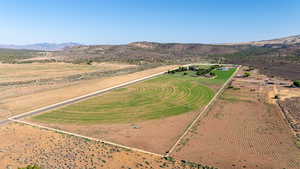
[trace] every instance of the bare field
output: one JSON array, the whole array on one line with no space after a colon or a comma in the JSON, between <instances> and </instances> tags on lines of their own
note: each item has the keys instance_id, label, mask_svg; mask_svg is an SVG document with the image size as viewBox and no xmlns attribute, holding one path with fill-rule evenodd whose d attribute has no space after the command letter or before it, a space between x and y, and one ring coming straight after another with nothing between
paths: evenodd
<instances>
[{"instance_id":1,"label":"bare field","mask_svg":"<svg viewBox=\"0 0 300 169\"><path fill-rule=\"evenodd\" d=\"M235 88L226 90L222 97L217 101L208 113L206 117L202 118L188 135L183 140L173 154L177 158L203 163L221 168L227 168L276 169L281 168L296 169L300 168L300 152L295 143L295 139L282 115L280 108L277 105L268 103L268 91L271 91L274 87L261 85L252 81L236 81L232 83Z\"/></svg>"},{"instance_id":2,"label":"bare field","mask_svg":"<svg viewBox=\"0 0 300 169\"><path fill-rule=\"evenodd\" d=\"M120 124L100 124L96 125L68 124L59 124L43 123L35 121L27 120L33 123L75 133L91 137L113 142L131 147L142 149L148 151L157 153L162 154L166 153L179 137L181 133L183 133L185 129L192 121L199 112L195 111L188 113L171 117L141 122Z\"/></svg>"},{"instance_id":3,"label":"bare field","mask_svg":"<svg viewBox=\"0 0 300 169\"><path fill-rule=\"evenodd\" d=\"M134 152L109 145L97 142L82 139L49 131L13 123L0 127L0 168L7 168L16 169L19 167L23 167L32 164L36 164L40 166L44 169L54 169L58 168L62 169L79 168L91 168L96 169L101 168L106 169L127 168L139 168L144 169L149 168L162 168L179 169L198 168L179 161L170 161L158 156L151 155L142 153Z\"/></svg>"},{"instance_id":4,"label":"bare field","mask_svg":"<svg viewBox=\"0 0 300 169\"><path fill-rule=\"evenodd\" d=\"M57 63L32 63L28 64L0 64L0 82L7 82L26 81L43 79L54 78L58 78L70 75L78 74L96 71L103 71L116 70L125 68L134 67L135 65L122 64L104 63L99 63L90 65L84 64Z\"/></svg>"},{"instance_id":5,"label":"bare field","mask_svg":"<svg viewBox=\"0 0 300 169\"><path fill-rule=\"evenodd\" d=\"M53 85L46 86L37 86L33 85L28 87L14 87L10 89L10 93L19 92L21 95L12 96L0 99L0 109L2 110L0 113L0 117L5 118L14 115L26 112L42 107L57 103L68 99L80 96L117 85L140 78L171 69L177 66L163 66L138 72L124 75L115 76L89 80L79 81L75 83L69 84L63 84L60 86ZM0 93L7 93L7 90L2 90ZM42 88L45 87L45 90Z\"/></svg>"}]
</instances>

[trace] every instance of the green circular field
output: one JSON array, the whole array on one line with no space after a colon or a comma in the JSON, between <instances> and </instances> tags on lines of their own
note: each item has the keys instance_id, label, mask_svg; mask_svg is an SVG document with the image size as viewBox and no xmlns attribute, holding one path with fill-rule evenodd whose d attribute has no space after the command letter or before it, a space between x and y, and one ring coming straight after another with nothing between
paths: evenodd
<instances>
[{"instance_id":1,"label":"green circular field","mask_svg":"<svg viewBox=\"0 0 300 169\"><path fill-rule=\"evenodd\" d=\"M142 121L152 119L157 119L165 117L177 115L196 110L206 105L214 96L214 90L202 84L218 84L222 81L228 80L223 74L219 74L220 79L206 79L195 77L191 75L173 74L165 74L150 80L138 83L125 88L116 89L103 95L94 97L90 99L39 115L33 117L33 119L44 122L61 123L88 123L92 124L103 123L125 123ZM230 77L231 73L226 76Z\"/></svg>"}]
</instances>

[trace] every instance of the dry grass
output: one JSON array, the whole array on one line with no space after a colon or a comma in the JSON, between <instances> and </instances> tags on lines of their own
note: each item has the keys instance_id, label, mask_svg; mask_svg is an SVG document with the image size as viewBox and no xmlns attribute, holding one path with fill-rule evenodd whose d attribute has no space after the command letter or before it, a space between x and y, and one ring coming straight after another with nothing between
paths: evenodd
<instances>
[{"instance_id":1,"label":"dry grass","mask_svg":"<svg viewBox=\"0 0 300 169\"><path fill-rule=\"evenodd\" d=\"M12 123L8 125L0 127L0 168L13 168L13 169L26 166L30 164L36 164L40 166L44 169L54 169L58 168L62 169L77 168L109 169L124 168L128 169L129 168L161 168L178 169L199 168L196 166L192 166L186 163L174 160L169 160L156 156L127 150L117 147L98 142L96 142L62 134L36 128L29 126Z\"/></svg>"},{"instance_id":2,"label":"dry grass","mask_svg":"<svg viewBox=\"0 0 300 169\"><path fill-rule=\"evenodd\" d=\"M71 75L84 73L98 71L103 71L116 70L124 68L134 67L136 65L121 64L103 63L99 63L90 65L84 64L57 63L33 63L29 64L0 64L0 82L6 82L25 81L43 79L54 78L58 78Z\"/></svg>"}]
</instances>

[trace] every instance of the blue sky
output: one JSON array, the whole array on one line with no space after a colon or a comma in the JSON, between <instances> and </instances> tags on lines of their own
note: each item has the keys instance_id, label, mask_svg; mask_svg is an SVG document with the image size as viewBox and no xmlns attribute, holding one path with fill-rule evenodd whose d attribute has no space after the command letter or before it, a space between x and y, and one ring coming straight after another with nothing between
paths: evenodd
<instances>
[{"instance_id":1,"label":"blue sky","mask_svg":"<svg viewBox=\"0 0 300 169\"><path fill-rule=\"evenodd\" d=\"M300 34L300 0L179 0L97 0L0 0L0 44L23 44L43 42L54 42L56 43L72 41L87 44L120 44L137 41L144 41L198 43L213 43L236 42L268 39L293 35Z\"/></svg>"}]
</instances>

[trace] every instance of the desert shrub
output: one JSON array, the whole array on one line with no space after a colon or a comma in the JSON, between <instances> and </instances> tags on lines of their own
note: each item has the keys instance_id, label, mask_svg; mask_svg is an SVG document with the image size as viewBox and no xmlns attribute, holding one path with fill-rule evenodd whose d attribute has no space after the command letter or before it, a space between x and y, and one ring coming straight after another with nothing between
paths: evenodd
<instances>
[{"instance_id":1,"label":"desert shrub","mask_svg":"<svg viewBox=\"0 0 300 169\"><path fill-rule=\"evenodd\" d=\"M236 90L240 90L240 88L232 86L233 85L230 85L226 88L229 89Z\"/></svg>"},{"instance_id":2,"label":"desert shrub","mask_svg":"<svg viewBox=\"0 0 300 169\"><path fill-rule=\"evenodd\" d=\"M42 169L42 168L36 165L28 165L28 166L21 168L17 168L20 169Z\"/></svg>"},{"instance_id":3,"label":"desert shrub","mask_svg":"<svg viewBox=\"0 0 300 169\"><path fill-rule=\"evenodd\" d=\"M245 72L244 75L244 77L249 77L251 74L249 72Z\"/></svg>"},{"instance_id":4,"label":"desert shrub","mask_svg":"<svg viewBox=\"0 0 300 169\"><path fill-rule=\"evenodd\" d=\"M255 69L253 66L249 66L246 70L245 68L245 71L251 71Z\"/></svg>"},{"instance_id":5,"label":"desert shrub","mask_svg":"<svg viewBox=\"0 0 300 169\"><path fill-rule=\"evenodd\" d=\"M275 95L274 98L275 99L280 99L280 96L279 95Z\"/></svg>"},{"instance_id":6,"label":"desert shrub","mask_svg":"<svg viewBox=\"0 0 300 169\"><path fill-rule=\"evenodd\" d=\"M177 162L176 161L173 157L168 156L163 158L165 159L165 160L173 162Z\"/></svg>"},{"instance_id":7,"label":"desert shrub","mask_svg":"<svg viewBox=\"0 0 300 169\"><path fill-rule=\"evenodd\" d=\"M91 65L93 61L92 60L88 60L86 64L89 65Z\"/></svg>"},{"instance_id":8,"label":"desert shrub","mask_svg":"<svg viewBox=\"0 0 300 169\"><path fill-rule=\"evenodd\" d=\"M233 87L235 86L230 85L226 88L231 89L235 88Z\"/></svg>"},{"instance_id":9,"label":"desert shrub","mask_svg":"<svg viewBox=\"0 0 300 169\"><path fill-rule=\"evenodd\" d=\"M299 87L300 87L300 80L295 80L293 83L294 86Z\"/></svg>"}]
</instances>

